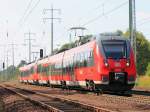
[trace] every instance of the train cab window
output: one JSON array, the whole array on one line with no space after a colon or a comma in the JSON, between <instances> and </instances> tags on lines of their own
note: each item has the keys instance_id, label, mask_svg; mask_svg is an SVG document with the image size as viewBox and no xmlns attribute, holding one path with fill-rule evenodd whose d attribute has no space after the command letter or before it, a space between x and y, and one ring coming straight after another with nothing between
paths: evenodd
<instances>
[{"instance_id":1,"label":"train cab window","mask_svg":"<svg viewBox=\"0 0 150 112\"><path fill-rule=\"evenodd\" d=\"M110 40L112 41L108 40L106 41L102 41L102 43L104 51L106 58L118 59L125 58L126 58L126 42L122 40L113 40L115 41Z\"/></svg>"}]
</instances>

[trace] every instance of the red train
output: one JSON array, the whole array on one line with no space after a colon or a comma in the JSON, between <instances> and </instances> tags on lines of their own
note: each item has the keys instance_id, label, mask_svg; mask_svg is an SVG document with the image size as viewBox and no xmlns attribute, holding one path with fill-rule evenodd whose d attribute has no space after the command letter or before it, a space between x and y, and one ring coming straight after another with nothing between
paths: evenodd
<instances>
[{"instance_id":1,"label":"red train","mask_svg":"<svg viewBox=\"0 0 150 112\"><path fill-rule=\"evenodd\" d=\"M122 36L117 36L109 35L111 36L102 35L101 36L95 37L95 39L88 42L84 44L71 49L36 61L36 62L31 63L22 67L20 67L20 81L22 82L38 84L45 84L66 87L75 88L84 88L92 90L99 89L104 90L124 92L125 91L131 90L134 86L136 78L136 68L134 58L134 54L129 41L127 39L120 37Z\"/></svg>"}]
</instances>

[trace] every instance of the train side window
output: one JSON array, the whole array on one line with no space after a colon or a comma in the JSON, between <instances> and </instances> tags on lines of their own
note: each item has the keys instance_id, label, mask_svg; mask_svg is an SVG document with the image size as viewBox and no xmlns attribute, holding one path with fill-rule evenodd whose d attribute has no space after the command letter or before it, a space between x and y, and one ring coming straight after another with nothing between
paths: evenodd
<instances>
[{"instance_id":1,"label":"train side window","mask_svg":"<svg viewBox=\"0 0 150 112\"><path fill-rule=\"evenodd\" d=\"M54 70L54 65L52 63L51 68L51 73L53 76L54 72L53 74Z\"/></svg>"},{"instance_id":2,"label":"train side window","mask_svg":"<svg viewBox=\"0 0 150 112\"><path fill-rule=\"evenodd\" d=\"M26 72L26 76L28 76L28 69Z\"/></svg>"},{"instance_id":3,"label":"train side window","mask_svg":"<svg viewBox=\"0 0 150 112\"><path fill-rule=\"evenodd\" d=\"M84 66L87 67L88 55L88 51L85 52L85 53Z\"/></svg>"},{"instance_id":4,"label":"train side window","mask_svg":"<svg viewBox=\"0 0 150 112\"><path fill-rule=\"evenodd\" d=\"M37 68L37 72L40 73L41 71L41 65L38 65Z\"/></svg>"},{"instance_id":5,"label":"train side window","mask_svg":"<svg viewBox=\"0 0 150 112\"><path fill-rule=\"evenodd\" d=\"M82 60L83 58L82 53L80 53L80 67L82 67Z\"/></svg>"},{"instance_id":6,"label":"train side window","mask_svg":"<svg viewBox=\"0 0 150 112\"><path fill-rule=\"evenodd\" d=\"M69 62L70 61L66 60L66 64L65 71L66 75L69 71Z\"/></svg>"},{"instance_id":7,"label":"train side window","mask_svg":"<svg viewBox=\"0 0 150 112\"><path fill-rule=\"evenodd\" d=\"M90 51L88 59L88 66L92 66L94 63L94 58L93 51Z\"/></svg>"},{"instance_id":8,"label":"train side window","mask_svg":"<svg viewBox=\"0 0 150 112\"><path fill-rule=\"evenodd\" d=\"M26 76L26 71L24 71L24 76Z\"/></svg>"},{"instance_id":9,"label":"train side window","mask_svg":"<svg viewBox=\"0 0 150 112\"><path fill-rule=\"evenodd\" d=\"M22 76L26 76L23 74L25 74L24 70L22 73Z\"/></svg>"},{"instance_id":10,"label":"train side window","mask_svg":"<svg viewBox=\"0 0 150 112\"><path fill-rule=\"evenodd\" d=\"M72 71L72 61L70 57L69 64L69 72Z\"/></svg>"},{"instance_id":11,"label":"train side window","mask_svg":"<svg viewBox=\"0 0 150 112\"><path fill-rule=\"evenodd\" d=\"M32 75L34 73L34 69L35 68L31 67L30 72Z\"/></svg>"},{"instance_id":12,"label":"train side window","mask_svg":"<svg viewBox=\"0 0 150 112\"><path fill-rule=\"evenodd\" d=\"M39 72L44 73L45 71L45 67L41 66L41 71Z\"/></svg>"},{"instance_id":13,"label":"train side window","mask_svg":"<svg viewBox=\"0 0 150 112\"><path fill-rule=\"evenodd\" d=\"M77 67L80 67L80 60L81 56L79 52L77 55Z\"/></svg>"},{"instance_id":14,"label":"train side window","mask_svg":"<svg viewBox=\"0 0 150 112\"><path fill-rule=\"evenodd\" d=\"M24 71L24 76L26 76L26 71Z\"/></svg>"},{"instance_id":15,"label":"train side window","mask_svg":"<svg viewBox=\"0 0 150 112\"><path fill-rule=\"evenodd\" d=\"M55 69L54 73L56 76L57 72L57 63L55 63L55 67L54 65Z\"/></svg>"},{"instance_id":16,"label":"train side window","mask_svg":"<svg viewBox=\"0 0 150 112\"><path fill-rule=\"evenodd\" d=\"M52 65L53 69L53 75L55 75L55 64Z\"/></svg>"},{"instance_id":17,"label":"train side window","mask_svg":"<svg viewBox=\"0 0 150 112\"><path fill-rule=\"evenodd\" d=\"M52 69L51 65L47 66L49 67L49 72L51 76L52 74Z\"/></svg>"},{"instance_id":18,"label":"train side window","mask_svg":"<svg viewBox=\"0 0 150 112\"><path fill-rule=\"evenodd\" d=\"M23 71L20 71L20 75L22 78L23 74Z\"/></svg>"},{"instance_id":19,"label":"train side window","mask_svg":"<svg viewBox=\"0 0 150 112\"><path fill-rule=\"evenodd\" d=\"M77 58L77 54L74 54L73 63L74 67L76 67Z\"/></svg>"},{"instance_id":20,"label":"train side window","mask_svg":"<svg viewBox=\"0 0 150 112\"><path fill-rule=\"evenodd\" d=\"M66 61L64 59L63 64L63 74L67 73L66 72Z\"/></svg>"},{"instance_id":21,"label":"train side window","mask_svg":"<svg viewBox=\"0 0 150 112\"><path fill-rule=\"evenodd\" d=\"M46 68L46 74L48 77L49 73L49 66L46 66L45 70Z\"/></svg>"},{"instance_id":22,"label":"train side window","mask_svg":"<svg viewBox=\"0 0 150 112\"><path fill-rule=\"evenodd\" d=\"M70 70L73 71L73 65L74 67L73 63L73 59L71 57L70 64Z\"/></svg>"}]
</instances>

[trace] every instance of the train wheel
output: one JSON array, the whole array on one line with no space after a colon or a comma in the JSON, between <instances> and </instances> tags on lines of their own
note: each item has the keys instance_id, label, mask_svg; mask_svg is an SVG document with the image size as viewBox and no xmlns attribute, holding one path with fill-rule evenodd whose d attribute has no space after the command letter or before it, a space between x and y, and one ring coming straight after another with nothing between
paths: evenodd
<instances>
[{"instance_id":1,"label":"train wheel","mask_svg":"<svg viewBox=\"0 0 150 112\"><path fill-rule=\"evenodd\" d=\"M61 86L63 90L67 88L66 85L66 81L61 81Z\"/></svg>"},{"instance_id":2,"label":"train wheel","mask_svg":"<svg viewBox=\"0 0 150 112\"><path fill-rule=\"evenodd\" d=\"M90 83L90 89L93 91L95 91L96 88L95 87L94 81L91 80Z\"/></svg>"},{"instance_id":3,"label":"train wheel","mask_svg":"<svg viewBox=\"0 0 150 112\"><path fill-rule=\"evenodd\" d=\"M86 88L91 91L95 90L95 85L93 81L91 80L86 80Z\"/></svg>"},{"instance_id":4,"label":"train wheel","mask_svg":"<svg viewBox=\"0 0 150 112\"><path fill-rule=\"evenodd\" d=\"M46 86L50 87L50 82L48 80Z\"/></svg>"}]
</instances>

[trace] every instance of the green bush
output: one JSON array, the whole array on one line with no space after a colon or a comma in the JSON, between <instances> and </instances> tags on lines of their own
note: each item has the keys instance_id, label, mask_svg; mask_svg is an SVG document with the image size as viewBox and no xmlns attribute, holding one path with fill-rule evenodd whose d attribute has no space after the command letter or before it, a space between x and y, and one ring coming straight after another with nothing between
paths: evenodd
<instances>
[{"instance_id":1,"label":"green bush","mask_svg":"<svg viewBox=\"0 0 150 112\"><path fill-rule=\"evenodd\" d=\"M150 63L149 61L147 68L146 75L150 76Z\"/></svg>"}]
</instances>

